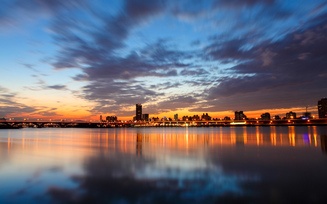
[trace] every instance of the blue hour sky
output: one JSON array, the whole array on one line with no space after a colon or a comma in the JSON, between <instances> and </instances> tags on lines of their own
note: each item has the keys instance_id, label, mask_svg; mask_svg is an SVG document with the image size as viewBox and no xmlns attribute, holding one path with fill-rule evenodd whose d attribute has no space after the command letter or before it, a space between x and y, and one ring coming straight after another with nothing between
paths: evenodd
<instances>
[{"instance_id":1,"label":"blue hour sky","mask_svg":"<svg viewBox=\"0 0 327 204\"><path fill-rule=\"evenodd\" d=\"M208 0L178 1L132 0L128 1L80 0L2 0L0 11L0 68L1 72L0 91L0 117L61 118L95 119L100 115L116 115L121 118L130 119L135 113L135 103L143 103L143 112L155 115L172 117L175 112L184 115L201 114L207 112L214 117L232 116L234 110L242 110L249 115L259 117L261 113L268 111L274 114L284 114L290 110L301 113L307 105L310 111L316 113L317 100L327 95L327 2L322 0L300 0L296 1L270 0Z\"/></svg>"}]
</instances>

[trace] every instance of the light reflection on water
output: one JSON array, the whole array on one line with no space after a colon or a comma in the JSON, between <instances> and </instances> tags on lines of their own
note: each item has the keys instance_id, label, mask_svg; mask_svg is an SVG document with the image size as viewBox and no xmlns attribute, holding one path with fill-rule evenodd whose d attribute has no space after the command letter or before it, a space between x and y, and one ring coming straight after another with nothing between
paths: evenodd
<instances>
[{"instance_id":1,"label":"light reflection on water","mask_svg":"<svg viewBox=\"0 0 327 204\"><path fill-rule=\"evenodd\" d=\"M38 129L0 130L0 203L124 203L213 203L220 202L225 203L237 201L254 203L271 202L323 202L327 197L326 191L327 173L327 127L245 127L185 128L139 128L83 129L46 128Z\"/></svg>"}]
</instances>

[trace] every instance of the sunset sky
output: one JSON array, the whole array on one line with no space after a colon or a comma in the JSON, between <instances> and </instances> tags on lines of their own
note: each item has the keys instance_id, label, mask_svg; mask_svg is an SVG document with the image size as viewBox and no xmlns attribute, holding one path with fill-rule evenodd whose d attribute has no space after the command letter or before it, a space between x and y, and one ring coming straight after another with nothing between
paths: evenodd
<instances>
[{"instance_id":1,"label":"sunset sky","mask_svg":"<svg viewBox=\"0 0 327 204\"><path fill-rule=\"evenodd\" d=\"M214 117L233 116L235 110L243 110L249 117L258 117L265 112L282 116L291 109L301 115L307 105L313 114L317 114L317 101L327 96L327 0L212 0L174 1L136 0L132 1L112 0L1 0L0 17L0 117L10 117L84 119L98 119L100 115L117 115L119 119L131 119L135 113L135 103L143 103L143 113L148 113L152 116L171 117L176 113L181 116L207 113Z\"/></svg>"}]
</instances>

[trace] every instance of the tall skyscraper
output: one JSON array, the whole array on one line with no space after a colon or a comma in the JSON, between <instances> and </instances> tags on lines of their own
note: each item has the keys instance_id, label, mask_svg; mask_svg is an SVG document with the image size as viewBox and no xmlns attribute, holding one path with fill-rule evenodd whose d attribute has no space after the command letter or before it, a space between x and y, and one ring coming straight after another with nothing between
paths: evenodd
<instances>
[{"instance_id":1,"label":"tall skyscraper","mask_svg":"<svg viewBox=\"0 0 327 204\"><path fill-rule=\"evenodd\" d=\"M175 114L174 116L174 120L177 121L178 121L178 114Z\"/></svg>"},{"instance_id":2,"label":"tall skyscraper","mask_svg":"<svg viewBox=\"0 0 327 204\"><path fill-rule=\"evenodd\" d=\"M318 110L319 118L327 118L327 98L322 98L322 99L318 101Z\"/></svg>"},{"instance_id":3,"label":"tall skyscraper","mask_svg":"<svg viewBox=\"0 0 327 204\"><path fill-rule=\"evenodd\" d=\"M139 102L137 105L136 103L136 120L138 121L142 120L142 106Z\"/></svg>"}]
</instances>

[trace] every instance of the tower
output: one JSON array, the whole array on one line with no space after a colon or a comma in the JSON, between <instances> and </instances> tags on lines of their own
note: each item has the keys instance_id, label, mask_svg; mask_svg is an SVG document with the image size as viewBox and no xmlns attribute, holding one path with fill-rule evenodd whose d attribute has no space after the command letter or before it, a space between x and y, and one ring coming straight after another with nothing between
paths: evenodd
<instances>
[{"instance_id":1,"label":"tower","mask_svg":"<svg viewBox=\"0 0 327 204\"><path fill-rule=\"evenodd\" d=\"M142 106L139 102L137 105L136 103L136 121L138 121L142 120Z\"/></svg>"},{"instance_id":2,"label":"tower","mask_svg":"<svg viewBox=\"0 0 327 204\"><path fill-rule=\"evenodd\" d=\"M318 101L318 110L319 118L327 118L327 98L322 98L322 99Z\"/></svg>"}]
</instances>

